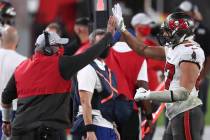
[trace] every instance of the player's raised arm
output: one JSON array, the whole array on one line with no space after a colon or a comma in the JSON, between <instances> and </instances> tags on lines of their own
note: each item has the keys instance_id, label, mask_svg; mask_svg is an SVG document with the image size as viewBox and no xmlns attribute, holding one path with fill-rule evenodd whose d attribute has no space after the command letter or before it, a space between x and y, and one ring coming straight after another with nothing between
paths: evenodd
<instances>
[{"instance_id":1,"label":"player's raised arm","mask_svg":"<svg viewBox=\"0 0 210 140\"><path fill-rule=\"evenodd\" d=\"M142 42L137 39L137 38L133 36L126 30L122 33L122 34L126 40L126 41L133 50L140 55L144 55L143 56L152 58L156 59L165 60L165 51L163 47L161 46L152 46L154 47L147 46Z\"/></svg>"},{"instance_id":2,"label":"player's raised arm","mask_svg":"<svg viewBox=\"0 0 210 140\"><path fill-rule=\"evenodd\" d=\"M117 24L114 26L118 27L116 28L121 31L126 41L132 49L140 55L141 55L152 58L156 59L160 59L165 60L165 51L163 47L161 46L150 47L145 45L143 45L145 44L133 36L127 31L123 20L121 8L119 4L116 4L112 9L113 14L115 18Z\"/></svg>"}]
</instances>

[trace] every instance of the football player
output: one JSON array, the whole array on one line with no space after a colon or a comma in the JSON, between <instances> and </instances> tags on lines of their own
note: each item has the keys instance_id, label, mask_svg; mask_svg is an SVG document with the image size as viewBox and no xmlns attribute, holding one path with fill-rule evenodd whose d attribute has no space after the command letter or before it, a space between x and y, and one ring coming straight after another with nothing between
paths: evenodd
<instances>
[{"instance_id":1,"label":"football player","mask_svg":"<svg viewBox=\"0 0 210 140\"><path fill-rule=\"evenodd\" d=\"M11 3L4 1L0 1L0 47L1 49L2 42L2 38L1 38L4 28L9 25L12 26L15 24L16 11L15 10Z\"/></svg>"},{"instance_id":2,"label":"football player","mask_svg":"<svg viewBox=\"0 0 210 140\"><path fill-rule=\"evenodd\" d=\"M197 96L198 92L195 85L203 65L205 58L203 50L199 47L201 46L193 40L193 33L194 21L188 16L183 13L173 13L168 16L165 21L162 25L161 30L159 37L160 43L163 46L152 47L146 46L135 38L127 31L123 21L121 8L118 3L112 10L117 22L116 26L122 33L126 39L130 47L140 55L152 58L159 59L165 59L167 63L165 69L165 75L166 79L165 84L165 91L155 91L151 92L142 88L139 88L135 96L135 100L151 100L163 102L166 102L166 114L170 121L166 130L163 137L163 140L201 140L200 134L202 113L200 107L202 104L201 100Z\"/></svg>"}]
</instances>

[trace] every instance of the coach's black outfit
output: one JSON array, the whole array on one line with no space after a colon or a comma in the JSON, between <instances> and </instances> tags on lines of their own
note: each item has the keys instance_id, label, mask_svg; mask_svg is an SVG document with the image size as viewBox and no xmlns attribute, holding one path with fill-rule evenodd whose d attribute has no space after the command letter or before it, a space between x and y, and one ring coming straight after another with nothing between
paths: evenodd
<instances>
[{"instance_id":1,"label":"coach's black outfit","mask_svg":"<svg viewBox=\"0 0 210 140\"><path fill-rule=\"evenodd\" d=\"M99 43L92 47L82 54L74 56L66 56L56 53L50 56L46 56L39 52L37 52L31 57L33 58L28 59L18 66L14 74L7 85L2 95L2 104L11 104L13 99L18 98L18 106L15 118L12 124L12 140L60 140L59 131L67 128L70 126L69 115L69 102L70 96L69 92L71 87L69 84L70 83L70 79L77 71L81 69L93 60L98 56L108 47L109 47L112 41L112 37L111 33L107 33L106 35Z\"/></svg>"}]
</instances>

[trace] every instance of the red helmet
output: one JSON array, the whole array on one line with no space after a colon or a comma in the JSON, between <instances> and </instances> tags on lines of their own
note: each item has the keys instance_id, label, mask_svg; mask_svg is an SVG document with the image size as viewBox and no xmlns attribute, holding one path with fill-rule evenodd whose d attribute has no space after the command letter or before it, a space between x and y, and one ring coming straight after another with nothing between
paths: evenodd
<instances>
[{"instance_id":1,"label":"red helmet","mask_svg":"<svg viewBox=\"0 0 210 140\"><path fill-rule=\"evenodd\" d=\"M177 12L169 15L161 26L161 31L159 37L159 41L161 45L170 44L174 46L182 42L188 37L193 35L194 27L194 23L193 19L189 16L182 12Z\"/></svg>"}]
</instances>

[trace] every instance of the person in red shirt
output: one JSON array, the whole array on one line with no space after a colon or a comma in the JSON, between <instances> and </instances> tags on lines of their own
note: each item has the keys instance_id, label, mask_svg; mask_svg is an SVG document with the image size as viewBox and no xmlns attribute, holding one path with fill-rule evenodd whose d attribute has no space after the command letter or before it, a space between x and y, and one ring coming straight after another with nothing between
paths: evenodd
<instances>
[{"instance_id":1,"label":"person in red shirt","mask_svg":"<svg viewBox=\"0 0 210 140\"><path fill-rule=\"evenodd\" d=\"M35 1L38 3L38 9L34 11L36 13L32 13L32 15L34 18L32 28L32 33L33 31L32 37L32 41L30 42L35 42L38 35L42 33L42 32L50 23L55 22L59 23L60 26L61 24L61 29L65 37L69 37L72 41L73 36L72 34L73 32L76 18L77 10L76 6L77 6L78 1L76 0L39 0ZM32 55L34 49L32 46L31 49L31 53Z\"/></svg>"},{"instance_id":2,"label":"person in red shirt","mask_svg":"<svg viewBox=\"0 0 210 140\"><path fill-rule=\"evenodd\" d=\"M68 33L70 33L74 30L73 29L75 23L76 15L76 8L77 0L43 0L39 0L39 6L38 11L36 15L36 20L34 21L38 24L45 25L47 25L52 22L58 20L64 24L66 28Z\"/></svg>"},{"instance_id":3,"label":"person in red shirt","mask_svg":"<svg viewBox=\"0 0 210 140\"><path fill-rule=\"evenodd\" d=\"M85 17L81 17L81 18L76 19L76 22L74 27L74 31L79 38L81 42L81 44L79 48L76 52L75 54L79 54L83 52L88 48L90 47L89 38L89 18Z\"/></svg>"},{"instance_id":4,"label":"person in red shirt","mask_svg":"<svg viewBox=\"0 0 210 140\"><path fill-rule=\"evenodd\" d=\"M137 38L143 42L144 42L145 45L151 46L155 46L158 44L155 39L155 38L151 36L152 27L151 26L153 22L151 18L145 14L143 13L138 13L133 17L131 21L131 25L134 27L136 34ZM148 67L148 71L149 87L150 90L155 90L160 83L158 79L157 70L163 71L164 69L165 62L163 61L151 59L147 58Z\"/></svg>"},{"instance_id":5,"label":"person in red shirt","mask_svg":"<svg viewBox=\"0 0 210 140\"><path fill-rule=\"evenodd\" d=\"M135 15L134 16L131 21L131 24L135 30L137 39L140 40L146 45L150 46L154 46L158 45L158 44L155 39L152 35L152 26L153 22L151 18L147 15L144 13L139 13ZM163 72L165 64L165 61L155 60L150 58L146 58L148 66L148 86L149 90L153 91L156 90L156 89L160 83L159 81L158 72L159 71ZM156 123L153 127L152 131L147 135L145 136L144 140L151 140L155 131L155 129ZM158 109L159 103L157 103L153 102L152 107L153 112Z\"/></svg>"}]
</instances>

